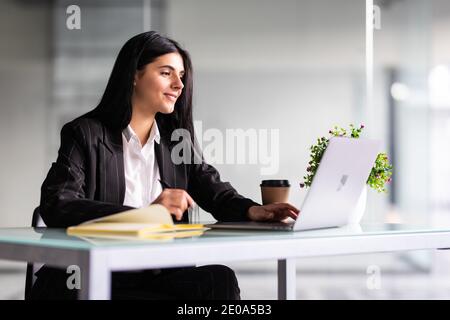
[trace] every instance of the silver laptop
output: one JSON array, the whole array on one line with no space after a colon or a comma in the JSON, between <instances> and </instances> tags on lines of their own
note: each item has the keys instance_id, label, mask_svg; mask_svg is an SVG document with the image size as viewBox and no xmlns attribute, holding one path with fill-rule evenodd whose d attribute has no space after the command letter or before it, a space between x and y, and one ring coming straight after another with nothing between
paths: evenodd
<instances>
[{"instance_id":1,"label":"silver laptop","mask_svg":"<svg viewBox=\"0 0 450 320\"><path fill-rule=\"evenodd\" d=\"M350 214L355 207L378 154L379 141L360 138L356 139L352 138L332 137L318 167L309 191L301 207L299 216L295 221L287 222L218 222L206 226L215 229L250 229L294 231L346 226Z\"/></svg>"}]
</instances>

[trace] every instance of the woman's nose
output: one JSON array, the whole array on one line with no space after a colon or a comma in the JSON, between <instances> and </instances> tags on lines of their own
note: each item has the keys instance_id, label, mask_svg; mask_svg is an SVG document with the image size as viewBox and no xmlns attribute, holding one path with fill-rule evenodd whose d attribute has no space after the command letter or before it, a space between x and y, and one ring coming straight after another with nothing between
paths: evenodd
<instances>
[{"instance_id":1,"label":"woman's nose","mask_svg":"<svg viewBox=\"0 0 450 320\"><path fill-rule=\"evenodd\" d=\"M173 84L173 87L177 89L183 89L184 85L180 78L178 77L177 76Z\"/></svg>"}]
</instances>

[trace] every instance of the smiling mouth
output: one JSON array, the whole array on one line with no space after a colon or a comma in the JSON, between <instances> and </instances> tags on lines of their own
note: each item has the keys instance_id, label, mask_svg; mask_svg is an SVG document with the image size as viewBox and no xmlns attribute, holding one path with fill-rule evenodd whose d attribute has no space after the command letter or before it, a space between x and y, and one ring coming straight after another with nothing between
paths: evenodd
<instances>
[{"instance_id":1,"label":"smiling mouth","mask_svg":"<svg viewBox=\"0 0 450 320\"><path fill-rule=\"evenodd\" d=\"M174 96L169 94L164 94L168 99L172 101L176 101L177 97Z\"/></svg>"}]
</instances>

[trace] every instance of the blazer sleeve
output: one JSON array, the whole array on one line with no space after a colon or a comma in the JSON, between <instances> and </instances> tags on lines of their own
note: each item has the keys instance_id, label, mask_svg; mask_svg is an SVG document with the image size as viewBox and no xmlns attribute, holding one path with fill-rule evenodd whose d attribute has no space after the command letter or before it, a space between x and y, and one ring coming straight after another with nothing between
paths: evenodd
<instances>
[{"instance_id":1,"label":"blazer sleeve","mask_svg":"<svg viewBox=\"0 0 450 320\"><path fill-rule=\"evenodd\" d=\"M86 198L85 193L86 180L87 157L86 152L90 152L79 126L73 126L70 122L61 129L61 144L56 162L53 163L41 187L40 210L41 216L48 227L58 227L63 228L79 224L83 222L127 210L133 208L117 204L104 202Z\"/></svg>"},{"instance_id":2,"label":"blazer sleeve","mask_svg":"<svg viewBox=\"0 0 450 320\"><path fill-rule=\"evenodd\" d=\"M248 209L252 206L258 206L261 205L241 195L232 187L230 183L221 181L218 171L212 166L202 162L202 164L192 164L191 167L188 188L188 192L200 207L206 211L211 213L216 220L225 222L240 221L250 221L247 215Z\"/></svg>"}]
</instances>

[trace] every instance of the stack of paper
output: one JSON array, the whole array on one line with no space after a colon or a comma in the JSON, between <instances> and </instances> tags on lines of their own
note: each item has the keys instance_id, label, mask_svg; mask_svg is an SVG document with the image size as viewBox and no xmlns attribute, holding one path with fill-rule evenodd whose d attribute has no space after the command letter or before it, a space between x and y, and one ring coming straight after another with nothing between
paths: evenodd
<instances>
[{"instance_id":1,"label":"stack of paper","mask_svg":"<svg viewBox=\"0 0 450 320\"><path fill-rule=\"evenodd\" d=\"M98 237L124 239L159 239L188 237L201 235L207 228L202 224L174 224L172 217L166 208L161 205L152 205L148 207L126 211L83 223L77 226L70 227L66 230L68 235L87 237Z\"/></svg>"}]
</instances>

